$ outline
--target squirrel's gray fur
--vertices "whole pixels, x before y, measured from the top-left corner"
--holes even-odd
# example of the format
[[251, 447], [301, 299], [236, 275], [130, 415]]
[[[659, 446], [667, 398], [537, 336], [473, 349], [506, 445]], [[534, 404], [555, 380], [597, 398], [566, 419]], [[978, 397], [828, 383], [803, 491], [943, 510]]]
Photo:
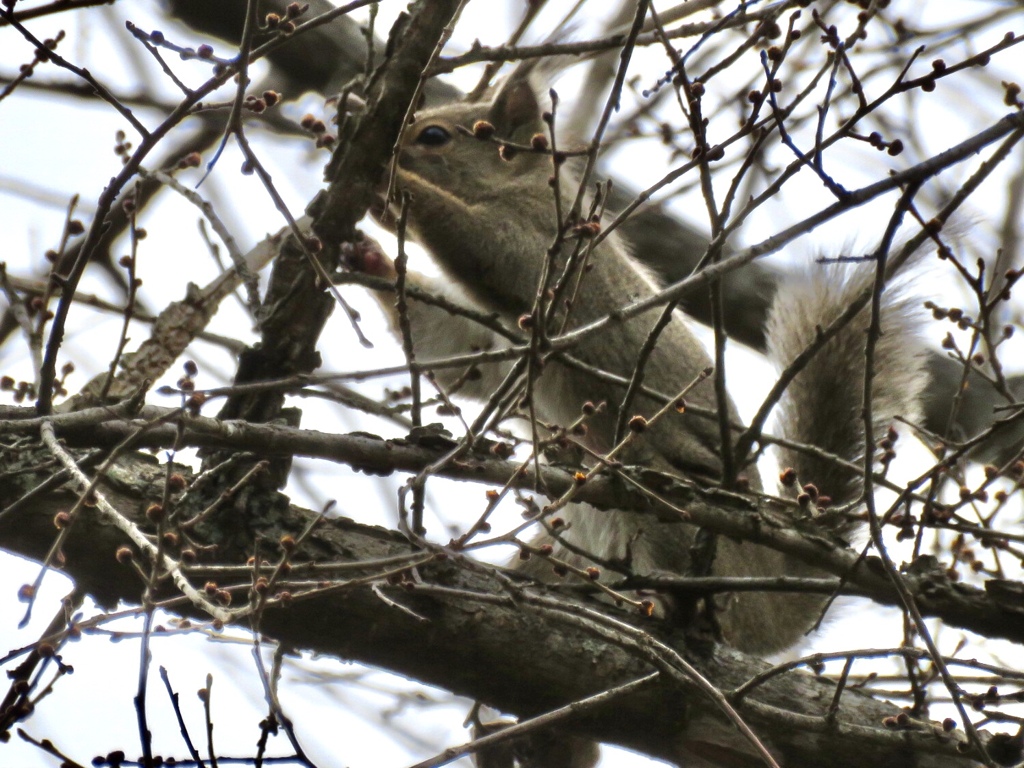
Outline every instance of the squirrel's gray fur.
[[[496, 314], [511, 327], [534, 306], [542, 269], [556, 235], [551, 156], [542, 152], [520, 151], [505, 159], [494, 142], [469, 135], [479, 120], [491, 124], [497, 137], [523, 145], [545, 130], [537, 97], [525, 78], [511, 78], [487, 103], [460, 103], [424, 110], [407, 130], [398, 160], [397, 186], [408, 193], [408, 224], [411, 235], [433, 255], [445, 277], [431, 280], [409, 273], [419, 287], [466, 301]], [[791, 440], [814, 444], [851, 461], [863, 456], [862, 398], [866, 333], [870, 318], [866, 309], [825, 347], [789, 387], [780, 408], [780, 433]], [[559, 513], [570, 525], [564, 536], [577, 547], [605, 559], [622, 559], [637, 574], [689, 572], [694, 529], [688, 525], [659, 523], [653, 516], [625, 512], [599, 513], [582, 505], [571, 505]], [[814, 267], [814, 276], [784, 284], [777, 297], [768, 328], [774, 360], [784, 367], [874, 279], [872, 268], [850, 271]], [[881, 437], [896, 414], [915, 419], [923, 374], [916, 323], [908, 301], [887, 290], [882, 315], [882, 334], [875, 351], [874, 411], [876, 436]], [[815, 595], [745, 592], [718, 599], [723, 636], [733, 646], [753, 652], [773, 652], [794, 644], [815, 620], [822, 601]], [[640, 435], [619, 460], [707, 481], [722, 476], [717, 421], [674, 411]], [[585, 401], [606, 403], [606, 410], [588, 419], [587, 447], [602, 453], [610, 449], [624, 389], [550, 358], [534, 387], [534, 404], [541, 420], [566, 426], [578, 418]], [[564, 325], [571, 330], [654, 293], [654, 285], [629, 256], [626, 245], [612, 232], [593, 250]], [[509, 344], [473, 322], [415, 301], [408, 308], [417, 358], [422, 361]], [[668, 396], [679, 392], [710, 364], [710, 358], [679, 312], [660, 337], [646, 367], [645, 385]], [[570, 354], [589, 364], [628, 379], [658, 313], [646, 313], [586, 337]], [[773, 550], [720, 537], [712, 571], [718, 575], [765, 576], [809, 572], [806, 567]], [[787, 450], [781, 462], [837, 503], [857, 501], [861, 492], [859, 477], [824, 460]], [[487, 365], [460, 390], [483, 398], [492, 392], [509, 367]], [[686, 394], [687, 403], [714, 411], [718, 406], [710, 379]], [[650, 397], [638, 396], [629, 413], [650, 416], [660, 405]], [[577, 189], [567, 163], [561, 183], [566, 211]], [[523, 567], [540, 578], [549, 578], [550, 564], [533, 557]], [[753, 490], [762, 486], [755, 466], [741, 469]], [[553, 286], [566, 262], [564, 254], [555, 259], [548, 287]], [[555, 544], [555, 554], [585, 566], [589, 562]], [[462, 373], [438, 371], [442, 387]], [[561, 327], [565, 308], [559, 303], [554, 329]], [[389, 309], [394, 295], [380, 295], [382, 304]], [[562, 252], [569, 253], [575, 238], [569, 236]]]

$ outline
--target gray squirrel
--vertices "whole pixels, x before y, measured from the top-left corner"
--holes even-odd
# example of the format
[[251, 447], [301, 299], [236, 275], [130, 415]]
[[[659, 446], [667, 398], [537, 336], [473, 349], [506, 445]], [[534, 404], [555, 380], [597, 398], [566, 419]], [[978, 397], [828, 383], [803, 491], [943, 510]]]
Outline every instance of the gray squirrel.
[[[549, 300], [576, 240], [570, 235], [552, 261], [544, 291], [538, 289], [557, 230], [550, 152], [528, 150], [544, 147], [545, 117], [528, 78], [512, 76], [487, 101], [450, 104], [421, 111], [407, 128], [397, 160], [396, 187], [407, 194], [408, 233], [431, 253], [445, 276], [437, 280], [409, 272], [410, 284], [494, 314], [511, 328], [524, 323], [539, 295]], [[780, 435], [854, 461], [864, 453], [861, 401], [868, 311], [863, 311], [797, 376], [781, 402]], [[552, 543], [555, 555], [583, 567], [591, 564], [582, 553], [626, 563], [634, 574], [689, 574], [695, 528], [629, 512], [598, 513], [584, 505], [571, 505], [558, 513], [569, 524], [562, 535], [577, 551], [573, 553], [544, 533], [537, 543]], [[873, 279], [873, 269], [840, 270], [815, 267], [806, 278], [793, 278], [780, 288], [768, 325], [772, 358], [782, 367], [814, 341], [818, 328], [828, 326]], [[655, 292], [654, 283], [629, 256], [626, 244], [612, 231], [594, 249], [549, 310], [551, 334], [585, 325]], [[879, 438], [897, 414], [915, 419], [924, 373], [915, 315], [906, 294], [886, 290], [882, 318], [883, 333], [876, 348], [873, 413]], [[718, 619], [724, 641], [747, 652], [770, 653], [792, 646], [815, 621], [822, 603], [820, 597], [777, 592], [743, 592], [717, 598]], [[550, 357], [533, 385], [534, 406], [541, 422], [566, 426], [578, 419], [585, 402], [606, 404], [587, 419], [586, 446], [598, 454], [611, 450], [625, 388]], [[618, 460], [712, 483], [723, 476], [718, 422], [689, 412], [670, 413], [643, 431]], [[474, 321], [410, 299], [408, 314], [418, 361], [508, 346], [509, 342]], [[712, 363], [679, 311], [660, 336], [646, 365], [644, 384], [669, 396], [679, 392]], [[658, 313], [647, 313], [610, 325], [569, 350], [576, 359], [628, 380]], [[715, 575], [762, 576], [809, 573], [811, 569], [773, 550], [720, 537], [712, 570]], [[838, 504], [858, 501], [863, 490], [857, 475], [826, 460], [784, 450], [779, 462]], [[481, 365], [475, 378], [453, 369], [436, 371], [436, 380], [443, 388], [462, 376], [460, 394], [486, 398], [499, 384], [512, 365]], [[687, 404], [714, 411], [718, 401], [709, 379], [686, 393]], [[561, 168], [562, 212], [567, 212], [577, 188], [569, 162]], [[662, 404], [640, 393], [628, 413], [650, 417]], [[544, 558], [531, 558], [520, 566], [539, 579], [552, 579]], [[385, 276], [395, 275], [390, 260], [380, 257], [361, 268]], [[377, 295], [398, 331], [393, 292]], [[763, 488], [755, 465], [741, 468], [751, 490]], [[489, 137], [508, 142], [502, 149]]]

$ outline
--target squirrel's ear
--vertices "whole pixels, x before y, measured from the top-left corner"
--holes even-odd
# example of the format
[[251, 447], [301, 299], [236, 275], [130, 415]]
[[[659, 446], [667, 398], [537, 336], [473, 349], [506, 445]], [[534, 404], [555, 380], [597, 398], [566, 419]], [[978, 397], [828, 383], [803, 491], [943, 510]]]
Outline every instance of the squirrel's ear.
[[536, 94], [527, 77], [513, 76], [503, 83], [491, 105], [488, 118], [495, 127], [498, 136], [519, 143], [529, 143], [532, 136], [544, 129], [540, 108]]

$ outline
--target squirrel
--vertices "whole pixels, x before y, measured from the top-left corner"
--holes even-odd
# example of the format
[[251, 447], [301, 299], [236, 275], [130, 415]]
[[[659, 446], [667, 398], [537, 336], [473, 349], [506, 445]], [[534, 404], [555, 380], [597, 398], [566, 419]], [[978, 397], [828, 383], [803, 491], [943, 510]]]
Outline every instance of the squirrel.
[[[571, 331], [656, 292], [655, 281], [630, 257], [627, 245], [615, 231], [606, 234], [585, 259], [571, 259], [572, 235], [552, 254], [559, 224], [555, 212], [555, 190], [561, 188], [563, 212], [569, 210], [576, 192], [571, 162], [564, 163], [556, 185], [551, 152], [528, 150], [545, 147], [546, 117], [528, 77], [511, 76], [485, 101], [456, 103], [421, 110], [407, 128], [395, 162], [397, 187], [406, 193], [407, 232], [431, 254], [444, 275], [439, 280], [408, 272], [408, 283], [495, 315], [511, 328], [529, 318], [539, 296], [548, 302], [548, 328]], [[625, 389], [657, 317], [647, 313], [614, 322], [569, 350], [574, 358], [619, 378], [599, 377], [550, 356], [532, 386], [533, 405], [540, 421], [565, 426], [577, 420], [585, 403], [605, 403], [587, 418], [586, 447], [602, 455], [613, 447]], [[863, 311], [793, 380], [781, 402], [781, 436], [851, 460], [863, 457], [862, 399], [869, 311]], [[552, 543], [555, 555], [579, 565], [590, 565], [583, 553], [592, 553], [598, 560], [625, 562], [634, 574], [691, 574], [695, 527], [626, 511], [607, 513], [572, 504], [558, 513], [569, 525], [557, 536], [541, 534], [538, 543]], [[875, 279], [873, 269], [827, 271], [824, 267], [803, 278], [790, 278], [779, 290], [768, 325], [771, 354], [778, 366], [786, 366]], [[883, 293], [882, 334], [876, 346], [873, 413], [877, 435], [884, 435], [895, 414], [914, 419], [924, 378], [917, 319], [905, 291]], [[793, 646], [818, 617], [823, 597], [790, 593], [750, 591], [719, 598], [717, 619], [724, 641], [744, 651], [767, 654]], [[688, 411], [667, 413], [631, 442], [617, 460], [709, 483], [721, 481], [723, 468], [719, 421]], [[507, 340], [470, 319], [409, 298], [408, 315], [416, 357], [420, 362], [510, 345]], [[646, 364], [644, 384], [652, 390], [672, 396], [699, 378], [712, 361], [679, 310], [658, 338]], [[740, 576], [807, 575], [812, 569], [774, 550], [720, 536], [711, 572], [716, 575]], [[857, 474], [826, 460], [787, 449], [780, 461], [839, 505], [858, 501], [863, 490]], [[494, 391], [513, 364], [482, 364], [474, 377], [452, 369], [435, 371], [442, 388], [459, 379], [463, 395], [485, 397]], [[718, 400], [710, 379], [686, 392], [686, 405], [717, 412]], [[640, 391], [629, 412], [650, 418], [663, 404]], [[369, 272], [394, 278], [393, 263], [380, 255], [359, 266]], [[550, 567], [541, 558], [530, 558], [519, 566], [540, 579]], [[393, 292], [376, 294], [398, 334]], [[750, 490], [763, 488], [755, 464], [741, 468]], [[552, 300], [559, 279], [570, 287]]]

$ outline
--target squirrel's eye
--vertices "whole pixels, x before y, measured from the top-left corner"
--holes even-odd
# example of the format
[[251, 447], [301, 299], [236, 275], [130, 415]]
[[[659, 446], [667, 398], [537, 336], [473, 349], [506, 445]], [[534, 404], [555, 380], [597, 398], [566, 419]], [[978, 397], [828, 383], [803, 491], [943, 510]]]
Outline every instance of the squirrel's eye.
[[451, 134], [444, 128], [438, 125], [428, 125], [416, 136], [416, 143], [422, 145], [433, 147], [441, 146], [447, 143], [451, 138]]

